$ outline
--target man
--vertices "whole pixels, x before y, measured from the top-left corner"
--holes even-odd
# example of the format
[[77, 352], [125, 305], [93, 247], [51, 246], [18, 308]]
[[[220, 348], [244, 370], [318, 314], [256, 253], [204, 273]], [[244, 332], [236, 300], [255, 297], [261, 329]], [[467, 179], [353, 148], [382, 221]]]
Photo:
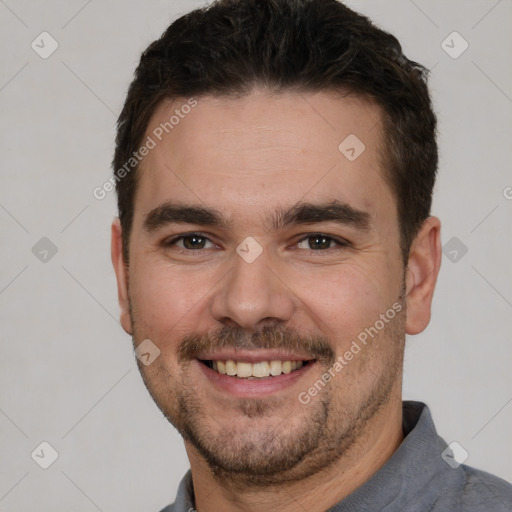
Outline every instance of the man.
[[191, 468], [182, 481], [175, 502], [164, 511], [380, 511], [512, 511], [512, 486], [502, 479], [457, 463], [444, 441], [436, 434], [428, 408], [420, 402], [401, 402], [404, 335], [421, 333], [429, 323], [431, 302], [441, 262], [440, 220], [429, 215], [437, 166], [436, 123], [422, 66], [405, 58], [396, 39], [335, 0], [221, 0], [180, 18], [144, 52], [119, 119], [114, 164], [120, 218], [112, 225], [112, 257], [117, 277], [122, 327], [132, 335], [145, 385], [162, 412], [183, 436]]

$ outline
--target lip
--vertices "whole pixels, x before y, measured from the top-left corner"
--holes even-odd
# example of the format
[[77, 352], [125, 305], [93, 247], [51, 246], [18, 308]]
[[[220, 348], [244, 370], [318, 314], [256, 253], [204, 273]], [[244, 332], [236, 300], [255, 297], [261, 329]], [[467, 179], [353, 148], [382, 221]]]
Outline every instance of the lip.
[[[220, 374], [199, 361], [195, 360], [194, 362], [213, 386], [218, 390], [229, 393], [232, 396], [242, 398], [257, 398], [266, 396], [283, 391], [292, 386], [310, 371], [317, 363], [312, 361], [299, 369], [287, 374], [259, 379], [242, 379]], [[263, 359], [258, 359], [253, 362], [261, 361]]]

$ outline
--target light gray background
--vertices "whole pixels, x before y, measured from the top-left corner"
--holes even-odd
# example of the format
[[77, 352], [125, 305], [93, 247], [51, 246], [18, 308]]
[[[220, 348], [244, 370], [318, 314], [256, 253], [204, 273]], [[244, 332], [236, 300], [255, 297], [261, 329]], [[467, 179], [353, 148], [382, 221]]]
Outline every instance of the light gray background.
[[[180, 438], [153, 404], [137, 372], [129, 338], [119, 326], [115, 276], [110, 264], [109, 227], [116, 212], [114, 194], [99, 202], [91, 193], [109, 177], [116, 118], [141, 51], [178, 15], [202, 4], [193, 0], [168, 1], [0, 0], [0, 47], [1, 169], [0, 210], [1, 242], [0, 285], [1, 358], [0, 425], [0, 511], [155, 511], [173, 500], [178, 483], [189, 464]], [[431, 324], [425, 333], [407, 340], [404, 397], [428, 402], [440, 433], [448, 442], [457, 441], [470, 453], [467, 462], [512, 481], [512, 268], [512, 199], [511, 146], [512, 137], [511, 0], [433, 0], [352, 1], [348, 3], [400, 38], [408, 56], [432, 69], [431, 86], [439, 117], [441, 161], [433, 212], [443, 220], [443, 245], [456, 236], [469, 251], [455, 263], [444, 255]], [[31, 452], [43, 441], [49, 442], [60, 455], [53, 465], [44, 471], [31, 459]], [[43, 30], [49, 32], [60, 46], [48, 59], [42, 59], [30, 46]], [[444, 51], [440, 43], [455, 30], [470, 44], [468, 50], [455, 60]], [[46, 262], [40, 261], [31, 249], [43, 237], [48, 237], [59, 251]], [[460, 39], [448, 44], [460, 49]]]

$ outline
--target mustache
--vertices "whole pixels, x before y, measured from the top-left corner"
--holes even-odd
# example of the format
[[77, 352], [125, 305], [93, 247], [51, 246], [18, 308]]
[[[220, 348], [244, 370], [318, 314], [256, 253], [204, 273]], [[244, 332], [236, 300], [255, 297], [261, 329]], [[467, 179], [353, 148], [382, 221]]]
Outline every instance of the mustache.
[[330, 367], [335, 363], [336, 357], [328, 338], [321, 335], [303, 335], [293, 328], [289, 327], [276, 327], [267, 325], [257, 331], [249, 332], [239, 327], [230, 325], [225, 325], [217, 330], [211, 330], [206, 334], [193, 333], [184, 337], [179, 346], [178, 353], [178, 362], [185, 362], [193, 359], [197, 359], [200, 354], [210, 350], [230, 348], [251, 350], [264, 349], [280, 349], [301, 354], [305, 353], [311, 359], [315, 359], [326, 367]]

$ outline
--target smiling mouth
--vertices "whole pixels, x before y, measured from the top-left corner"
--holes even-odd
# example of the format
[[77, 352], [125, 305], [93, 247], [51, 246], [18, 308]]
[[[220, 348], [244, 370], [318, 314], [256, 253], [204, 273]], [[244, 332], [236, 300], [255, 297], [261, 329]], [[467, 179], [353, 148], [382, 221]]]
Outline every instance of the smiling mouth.
[[278, 360], [262, 361], [254, 363], [230, 360], [198, 360], [212, 370], [220, 374], [241, 379], [264, 379], [278, 376], [284, 374], [289, 374], [315, 362], [315, 360], [303, 360], [293, 361], [289, 360], [285, 361]]

